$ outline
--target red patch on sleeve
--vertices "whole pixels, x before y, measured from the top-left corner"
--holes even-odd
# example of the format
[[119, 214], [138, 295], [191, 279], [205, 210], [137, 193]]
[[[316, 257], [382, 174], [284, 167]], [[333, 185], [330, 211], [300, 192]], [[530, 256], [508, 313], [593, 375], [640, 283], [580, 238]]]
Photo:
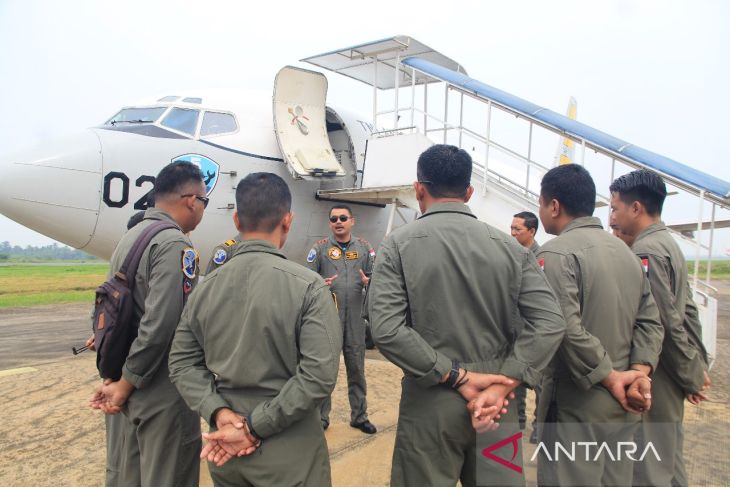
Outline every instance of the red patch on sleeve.
[[539, 260], [538, 258], [538, 264], [542, 271], [543, 270], [544, 272], [544, 258], [540, 258]]

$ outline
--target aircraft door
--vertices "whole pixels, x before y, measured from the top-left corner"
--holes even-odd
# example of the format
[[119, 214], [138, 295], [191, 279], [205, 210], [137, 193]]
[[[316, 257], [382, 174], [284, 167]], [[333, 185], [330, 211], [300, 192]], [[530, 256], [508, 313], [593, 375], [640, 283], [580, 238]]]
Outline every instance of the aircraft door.
[[273, 103], [274, 125], [277, 142], [292, 175], [299, 179], [315, 179], [344, 177], [346, 173], [336, 158], [328, 137], [325, 106], [327, 87], [327, 80], [325, 76], [317, 72], [286, 66], [279, 71], [275, 80]]

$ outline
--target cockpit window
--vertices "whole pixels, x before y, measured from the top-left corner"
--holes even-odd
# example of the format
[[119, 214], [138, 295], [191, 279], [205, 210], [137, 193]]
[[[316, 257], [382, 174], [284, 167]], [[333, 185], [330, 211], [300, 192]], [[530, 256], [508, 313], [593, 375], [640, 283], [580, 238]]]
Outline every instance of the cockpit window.
[[124, 108], [106, 122], [106, 125], [115, 125], [121, 123], [151, 123], [156, 121], [166, 109], [165, 107], [149, 107], [145, 108]]
[[183, 102], [190, 103], [201, 104], [202, 102], [202, 98], [196, 97], [187, 97], [182, 100]]
[[204, 115], [200, 133], [201, 137], [234, 132], [237, 130], [237, 126], [235, 118], [231, 114], [227, 113], [214, 112], [206, 111]]
[[195, 134], [199, 112], [199, 110], [188, 109], [175, 107], [171, 109], [167, 116], [164, 119], [160, 125], [191, 135]]
[[158, 102], [172, 102], [177, 100], [181, 97], [177, 96], [166, 96], [158, 100]]

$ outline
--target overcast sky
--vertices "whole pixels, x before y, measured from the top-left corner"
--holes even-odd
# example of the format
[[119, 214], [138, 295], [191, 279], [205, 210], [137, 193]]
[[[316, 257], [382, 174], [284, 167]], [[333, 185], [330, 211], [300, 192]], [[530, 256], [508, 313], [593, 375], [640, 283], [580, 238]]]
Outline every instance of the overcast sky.
[[[123, 2], [0, 0], [0, 91], [4, 103], [0, 123], [0, 154], [101, 123], [123, 105], [151, 95], [198, 87], [271, 89], [277, 69], [310, 55], [399, 34], [411, 36], [462, 63], [471, 77], [562, 113], [571, 94], [578, 99], [579, 120], [601, 130], [729, 181], [730, 171], [726, 145], [730, 132], [725, 114], [730, 113], [730, 2], [701, 0], [581, 1], [380, 1], [350, 2], [296, 1], [256, 2], [255, 10], [243, 1], [127, 1]], [[372, 104], [355, 82], [330, 76], [329, 102], [352, 105], [368, 114]], [[0, 216], [0, 240], [20, 245], [45, 244], [53, 241]], [[719, 241], [719, 248], [730, 247], [730, 241]]]

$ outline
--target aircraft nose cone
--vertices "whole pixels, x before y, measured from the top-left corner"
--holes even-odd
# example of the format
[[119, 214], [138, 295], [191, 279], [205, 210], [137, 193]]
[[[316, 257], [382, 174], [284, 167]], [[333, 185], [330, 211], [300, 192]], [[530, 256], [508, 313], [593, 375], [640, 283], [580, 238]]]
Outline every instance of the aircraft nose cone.
[[22, 151], [0, 157], [0, 213], [25, 226], [73, 247], [81, 248], [88, 243], [93, 233], [99, 210], [102, 160], [100, 140], [94, 131], [90, 129], [76, 135], [44, 143]]

